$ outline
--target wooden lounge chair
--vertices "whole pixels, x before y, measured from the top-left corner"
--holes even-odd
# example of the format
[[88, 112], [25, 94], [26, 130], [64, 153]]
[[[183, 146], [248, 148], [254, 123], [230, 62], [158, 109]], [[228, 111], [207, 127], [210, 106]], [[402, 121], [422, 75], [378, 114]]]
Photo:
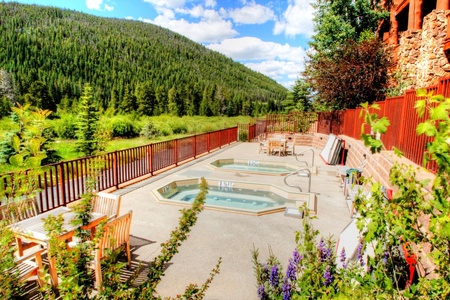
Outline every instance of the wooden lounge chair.
[[[11, 224], [17, 222], [36, 216], [40, 213], [39, 212], [35, 198], [27, 198], [27, 199], [11, 202], [0, 206], [0, 219], [5, 220], [7, 224]], [[38, 244], [25, 240], [16, 237], [16, 243], [18, 250], [19, 257], [24, 255], [24, 250], [28, 249], [37, 245]]]
[[130, 239], [130, 228], [132, 217], [132, 211], [130, 211], [126, 214], [121, 216], [110, 221], [105, 225], [103, 234], [95, 248], [93, 267], [95, 272], [95, 277], [96, 281], [95, 285], [97, 289], [101, 286], [102, 281], [101, 266], [101, 262], [105, 255], [105, 249], [114, 250], [124, 246], [126, 252], [128, 263], [128, 268], [132, 267], [131, 266]]

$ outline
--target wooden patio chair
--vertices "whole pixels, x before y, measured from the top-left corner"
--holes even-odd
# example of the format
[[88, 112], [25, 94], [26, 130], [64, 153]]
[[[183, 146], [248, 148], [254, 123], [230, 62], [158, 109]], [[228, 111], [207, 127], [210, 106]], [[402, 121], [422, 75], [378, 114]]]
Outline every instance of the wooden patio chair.
[[41, 255], [44, 249], [36, 248], [36, 249], [24, 256], [19, 257], [15, 259], [16, 266], [12, 269], [8, 270], [10, 274], [17, 274], [20, 281], [26, 280], [32, 276], [36, 275], [38, 283], [41, 287], [43, 284], [43, 276], [42, 272], [43, 268]]
[[281, 156], [281, 155], [284, 150], [282, 145], [282, 141], [279, 139], [269, 139], [268, 146], [268, 155], [274, 155], [274, 153], [278, 152], [278, 155]]
[[285, 154], [287, 155], [292, 154], [290, 155], [295, 155], [295, 148], [296, 138], [294, 137], [292, 138], [291, 136], [291, 138], [287, 140], [286, 145]]
[[128, 264], [128, 268], [132, 267], [131, 266], [130, 237], [130, 228], [132, 217], [132, 211], [129, 211], [128, 213], [117, 218], [111, 220], [105, 225], [103, 235], [99, 240], [95, 248], [93, 267], [95, 272], [95, 277], [96, 281], [95, 285], [97, 289], [101, 286], [102, 281], [101, 264], [102, 259], [105, 257], [105, 250], [115, 250], [121, 247], [124, 247], [126, 252]]
[[[27, 199], [11, 202], [0, 206], [0, 219], [5, 220], [7, 224], [10, 224], [24, 220], [38, 215], [39, 213], [38, 207], [35, 198], [25, 198]], [[16, 243], [18, 250], [19, 257], [24, 255], [24, 250], [28, 249], [37, 245], [36, 243], [21, 239], [16, 237]]]
[[264, 138], [264, 134], [260, 134], [258, 137], [259, 147], [259, 153], [264, 152], [262, 153], [267, 153], [268, 149], [268, 143], [266, 139]]
[[[121, 196], [108, 193], [104, 192], [99, 192], [93, 197], [92, 204], [91, 212], [97, 212], [106, 215], [109, 220], [115, 218], [119, 215], [121, 200]], [[66, 205], [67, 207], [71, 208], [79, 204], [81, 200], [77, 200]]]
[[101, 213], [106, 215], [108, 219], [116, 218], [119, 214], [121, 201], [121, 196], [103, 192], [99, 192], [94, 198], [92, 205], [92, 212], [96, 212]]

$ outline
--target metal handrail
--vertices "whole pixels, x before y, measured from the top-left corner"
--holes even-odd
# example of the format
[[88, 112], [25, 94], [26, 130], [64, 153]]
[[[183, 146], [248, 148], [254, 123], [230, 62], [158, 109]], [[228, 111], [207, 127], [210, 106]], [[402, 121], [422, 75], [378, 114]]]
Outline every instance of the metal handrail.
[[[313, 155], [312, 153], [312, 166], [314, 166], [314, 149], [310, 148], [311, 149], [307, 149], [295, 155], [297, 161], [302, 162], [306, 162], [304, 161], [300, 161], [298, 158], [298, 156], [303, 156], [305, 152], [310, 151], [312, 151]], [[306, 164], [308, 165], [307, 162]]]
[[[311, 188], [311, 172], [309, 169], [305, 168], [292, 172], [285, 176], [284, 181], [285, 184], [289, 187], [297, 188], [301, 191], [299, 192], [303, 192], [300, 186], [296, 186], [288, 184], [287, 182], [287, 178], [291, 176], [296, 175], [300, 177], [307, 177], [309, 178], [308, 193], [310, 192]], [[302, 173], [302, 172], [306, 172], [307, 173]]]

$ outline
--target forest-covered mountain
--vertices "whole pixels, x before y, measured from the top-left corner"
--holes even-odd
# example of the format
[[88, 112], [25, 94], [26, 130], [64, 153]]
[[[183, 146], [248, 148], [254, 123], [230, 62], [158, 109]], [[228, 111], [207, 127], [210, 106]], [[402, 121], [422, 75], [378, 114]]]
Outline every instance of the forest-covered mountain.
[[135, 110], [144, 115], [158, 115], [164, 113], [180, 115], [238, 115], [277, 110], [277, 103], [286, 98], [287, 90], [273, 80], [178, 34], [155, 25], [130, 20], [103, 18], [57, 8], [1, 2], [0, 7], [0, 69], [10, 75], [19, 99], [54, 111], [58, 105], [68, 109], [82, 94], [84, 84], [89, 83], [94, 89], [96, 101], [103, 109], [112, 108], [118, 112], [129, 112]]

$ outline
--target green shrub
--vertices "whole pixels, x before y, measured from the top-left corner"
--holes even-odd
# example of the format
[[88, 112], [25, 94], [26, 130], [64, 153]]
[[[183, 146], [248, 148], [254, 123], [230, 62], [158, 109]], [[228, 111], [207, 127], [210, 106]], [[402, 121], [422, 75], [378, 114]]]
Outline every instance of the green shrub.
[[169, 124], [170, 128], [171, 127], [173, 134], [186, 134], [188, 131], [188, 127], [185, 121], [184, 123], [183, 120], [179, 119], [173, 119]]
[[153, 121], [149, 120], [144, 124], [140, 134], [149, 139], [154, 138], [161, 135], [161, 133], [157, 127], [155, 125]]
[[50, 122], [53, 131], [59, 139], [76, 139], [76, 116], [72, 114], [61, 114], [60, 118], [59, 119], [55, 119]]
[[141, 132], [140, 124], [135, 120], [128, 116], [115, 116], [110, 120], [109, 127], [112, 137], [130, 138], [139, 136], [140, 130]]
[[158, 130], [162, 136], [168, 136], [173, 135], [173, 133], [172, 129], [169, 125], [164, 123], [165, 124], [160, 124], [156, 127], [158, 127]]

